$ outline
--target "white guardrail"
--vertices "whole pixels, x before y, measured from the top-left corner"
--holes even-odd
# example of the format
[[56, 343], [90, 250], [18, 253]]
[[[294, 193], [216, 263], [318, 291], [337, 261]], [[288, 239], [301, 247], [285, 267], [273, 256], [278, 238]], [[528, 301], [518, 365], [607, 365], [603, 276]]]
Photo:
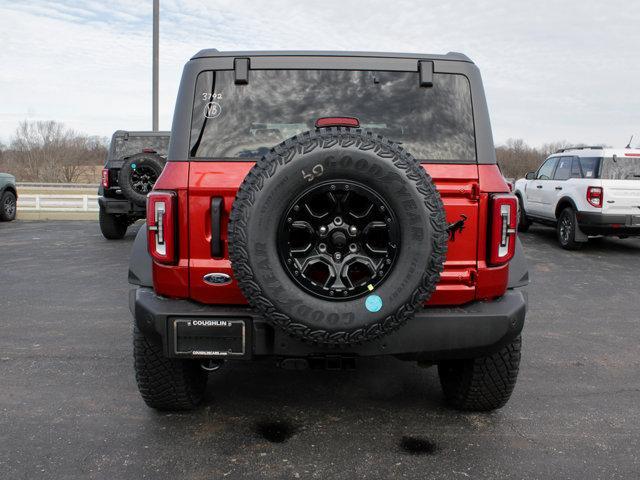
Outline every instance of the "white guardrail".
[[20, 194], [19, 192], [17, 206], [18, 211], [45, 211], [68, 212], [95, 212], [99, 211], [98, 200], [98, 195], [67, 195], [45, 194]]

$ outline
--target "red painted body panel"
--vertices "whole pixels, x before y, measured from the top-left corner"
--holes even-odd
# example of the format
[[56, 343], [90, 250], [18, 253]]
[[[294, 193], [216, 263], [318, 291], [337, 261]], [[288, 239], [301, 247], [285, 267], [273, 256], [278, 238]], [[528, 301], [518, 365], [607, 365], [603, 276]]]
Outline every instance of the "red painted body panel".
[[[169, 162], [154, 189], [168, 189], [178, 191], [179, 251], [179, 265], [171, 267], [154, 264], [154, 285], [157, 293], [168, 296], [188, 298], [207, 304], [246, 304], [246, 300], [240, 291], [235, 281], [227, 285], [208, 285], [203, 280], [204, 275], [213, 272], [225, 273], [232, 276], [232, 269], [228, 259], [227, 226], [230, 211], [238, 188], [253, 165], [253, 162]], [[489, 193], [509, 191], [496, 165], [427, 164], [423, 166], [432, 177], [443, 199], [448, 222], [453, 223], [466, 216], [464, 228], [450, 242], [444, 271], [436, 291], [427, 305], [460, 305], [474, 300], [496, 298], [504, 293], [508, 278], [508, 266], [488, 268], [486, 262], [489, 221], [487, 217]], [[223, 258], [212, 258], [210, 249], [211, 232], [211, 197], [223, 197], [222, 226]]]
[[455, 305], [467, 303], [475, 299], [475, 282], [477, 263], [478, 207], [477, 196], [478, 188], [478, 170], [477, 165], [433, 164], [424, 164], [425, 168], [434, 181], [444, 203], [448, 223], [453, 223], [461, 219], [463, 214], [466, 218], [463, 231], [455, 234], [453, 241], [450, 237], [444, 271], [436, 290], [427, 305]]

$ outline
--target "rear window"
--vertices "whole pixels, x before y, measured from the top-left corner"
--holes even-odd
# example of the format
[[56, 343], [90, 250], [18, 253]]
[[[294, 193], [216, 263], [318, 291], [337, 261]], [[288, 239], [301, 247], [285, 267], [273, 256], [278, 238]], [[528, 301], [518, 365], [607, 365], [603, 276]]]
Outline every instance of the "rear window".
[[610, 179], [627, 180], [640, 179], [640, 157], [630, 157], [613, 155], [613, 157], [609, 157], [604, 159], [602, 167], [602, 173], [601, 177], [604, 179]]
[[169, 142], [169, 136], [141, 136], [129, 135], [128, 137], [122, 136], [117, 136], [113, 138], [110, 153], [110, 160], [118, 160], [136, 154], [141, 153], [144, 148], [152, 148], [162, 156], [166, 156]]
[[197, 80], [191, 128], [190, 153], [192, 158], [236, 159], [241, 158], [256, 159], [267, 153], [271, 147], [294, 135], [314, 128], [315, 121], [322, 117], [346, 116], [359, 118], [361, 127], [381, 134], [399, 143], [419, 160], [476, 161], [475, 141], [470, 86], [466, 76], [454, 74], [435, 74], [433, 88], [420, 88], [418, 72], [349, 71], [327, 70], [251, 70], [248, 85], [235, 85], [233, 71], [202, 71]]

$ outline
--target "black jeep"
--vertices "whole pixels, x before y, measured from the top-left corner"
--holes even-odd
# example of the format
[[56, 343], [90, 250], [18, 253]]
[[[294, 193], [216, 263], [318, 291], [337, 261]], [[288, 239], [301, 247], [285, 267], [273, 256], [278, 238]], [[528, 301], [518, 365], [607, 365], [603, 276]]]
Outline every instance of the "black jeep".
[[123, 131], [119, 130], [113, 134], [99, 189], [99, 220], [102, 233], [106, 239], [119, 239], [124, 236], [129, 225], [145, 216], [146, 196], [152, 189], [165, 164], [170, 132]]

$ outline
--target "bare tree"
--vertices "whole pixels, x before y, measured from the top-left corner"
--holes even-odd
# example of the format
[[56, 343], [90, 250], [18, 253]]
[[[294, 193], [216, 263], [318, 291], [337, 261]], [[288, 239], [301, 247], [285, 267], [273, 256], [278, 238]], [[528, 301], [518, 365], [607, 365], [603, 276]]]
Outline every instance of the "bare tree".
[[106, 152], [105, 141], [95, 137], [89, 137], [66, 128], [62, 123], [51, 121], [41, 121], [35, 122], [23, 121], [19, 125], [11, 141], [9, 150], [7, 154], [10, 158], [8, 162], [12, 166], [21, 181], [59, 182], [70, 183], [77, 182], [86, 171], [89, 166], [99, 165], [104, 159]]
[[537, 148], [528, 146], [522, 139], [508, 139], [504, 144], [496, 147], [496, 156], [501, 169], [505, 177], [514, 178], [520, 178], [526, 175], [527, 172], [534, 171], [538, 168], [543, 160], [551, 154], [557, 152], [558, 150], [572, 146], [586, 146], [582, 143], [578, 144], [571, 144], [565, 141], [559, 141], [547, 143]]

